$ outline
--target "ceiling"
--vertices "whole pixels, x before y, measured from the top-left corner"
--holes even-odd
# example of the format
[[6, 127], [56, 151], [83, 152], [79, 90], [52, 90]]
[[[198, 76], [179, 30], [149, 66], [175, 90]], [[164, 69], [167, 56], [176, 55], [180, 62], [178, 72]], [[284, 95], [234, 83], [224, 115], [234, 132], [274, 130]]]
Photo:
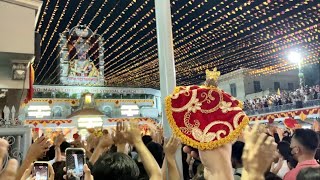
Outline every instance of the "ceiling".
[[[198, 84], [204, 81], [204, 69], [217, 67], [224, 74], [242, 68], [261, 69], [252, 74], [257, 75], [290, 70], [297, 67], [287, 61], [287, 55], [289, 51], [294, 50], [302, 53], [306, 64], [319, 63], [319, 22], [320, 4], [315, 0], [279, 0], [275, 1], [267, 0], [223, 0], [219, 1], [205, 0], [171, 0], [171, 5], [175, 62], [177, 75], [176, 76], [178, 85]], [[51, 85], [51, 84], [59, 85], [59, 50], [58, 45], [60, 41], [59, 34], [78, 25], [88, 25], [91, 30], [96, 32], [104, 37], [105, 86], [144, 87], [159, 88], [159, 77], [154, 0], [44, 0], [42, 9], [36, 29], [42, 35], [41, 46], [42, 53], [40, 62], [34, 64], [36, 75], [36, 84]]]

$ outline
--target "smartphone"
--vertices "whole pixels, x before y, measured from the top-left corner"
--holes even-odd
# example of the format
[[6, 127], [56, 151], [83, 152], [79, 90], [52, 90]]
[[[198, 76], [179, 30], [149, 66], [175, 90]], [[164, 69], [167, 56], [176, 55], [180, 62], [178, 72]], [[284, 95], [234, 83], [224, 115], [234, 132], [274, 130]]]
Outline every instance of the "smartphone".
[[82, 148], [67, 148], [66, 151], [66, 164], [67, 176], [67, 180], [84, 180], [84, 176], [83, 167], [85, 163], [85, 150]]
[[35, 178], [35, 180], [47, 180], [49, 179], [49, 175], [48, 164], [47, 162], [37, 161], [34, 164], [34, 165], [32, 173]]

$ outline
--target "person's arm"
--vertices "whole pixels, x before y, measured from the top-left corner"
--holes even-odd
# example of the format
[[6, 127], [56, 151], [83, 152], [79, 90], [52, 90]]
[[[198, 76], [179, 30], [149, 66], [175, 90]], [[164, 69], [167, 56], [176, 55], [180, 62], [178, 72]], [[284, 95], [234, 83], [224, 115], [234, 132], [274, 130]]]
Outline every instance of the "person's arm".
[[179, 140], [175, 137], [171, 137], [167, 144], [164, 146], [165, 158], [164, 164], [167, 166], [163, 167], [162, 168], [162, 173], [163, 179], [166, 179], [166, 170], [168, 170], [168, 176], [169, 180], [174, 179], [180, 179], [180, 174], [176, 163], [175, 154], [180, 145], [180, 144]]
[[[150, 180], [160, 180], [162, 176], [161, 175], [160, 167], [158, 165], [156, 161], [153, 156], [141, 140], [134, 143], [134, 147], [135, 146], [141, 160], [148, 175]], [[140, 132], [139, 135], [140, 137]]]
[[242, 157], [244, 169], [241, 179], [246, 180], [263, 180], [264, 178], [264, 174], [269, 168], [273, 160], [274, 153], [276, 150], [276, 144], [273, 137], [268, 136], [264, 133], [260, 133], [258, 130], [258, 120], [254, 125], [251, 131], [247, 127], [244, 134], [245, 136], [245, 141], [246, 141]]
[[146, 171], [148, 175], [150, 180], [158, 180], [162, 179], [161, 170], [153, 156], [144, 144], [141, 137], [141, 132], [137, 124], [135, 123], [130, 123], [130, 126], [127, 126], [125, 132], [124, 136], [129, 142], [130, 143], [134, 145], [140, 157]]
[[16, 180], [20, 180], [24, 173], [27, 168], [35, 161], [39, 158], [44, 155], [44, 153], [48, 151], [49, 149], [50, 143], [49, 143], [47, 138], [43, 137], [39, 137], [29, 148], [26, 157], [23, 161], [21, 166], [20, 167], [17, 172]]
[[95, 163], [99, 158], [105, 151], [105, 150], [113, 144], [113, 141], [110, 134], [104, 134], [100, 139], [98, 144], [90, 158], [89, 162], [93, 165], [95, 164]]
[[[3, 180], [14, 180], [17, 172], [18, 166], [18, 161], [14, 159], [10, 159], [7, 163], [7, 166], [5, 167], [3, 167], [3, 164], [4, 160], [8, 154], [8, 150], [9, 144], [5, 139], [0, 138], [0, 179]], [[2, 169], [3, 168], [5, 169]]]

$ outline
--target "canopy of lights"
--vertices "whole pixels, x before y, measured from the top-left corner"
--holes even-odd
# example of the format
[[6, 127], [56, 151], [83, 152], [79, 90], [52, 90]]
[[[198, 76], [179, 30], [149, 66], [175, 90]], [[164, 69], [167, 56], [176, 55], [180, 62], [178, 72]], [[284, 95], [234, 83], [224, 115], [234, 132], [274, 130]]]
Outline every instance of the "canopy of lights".
[[[172, 25], [177, 84], [182, 85], [198, 84], [204, 81], [205, 77], [204, 70], [216, 67], [224, 74], [242, 68], [253, 68], [251, 75], [255, 76], [291, 70], [297, 68], [297, 65], [289, 62], [286, 57], [288, 51], [294, 49], [303, 53], [303, 64], [310, 64], [319, 63], [319, 25], [320, 3], [316, 0], [222, 0], [218, 1], [208, 0], [171, 0]], [[157, 47], [157, 39], [154, 0], [44, 0], [42, 9], [36, 29], [41, 35], [41, 60], [34, 64], [36, 76], [35, 84], [48, 85], [60, 85], [59, 76], [60, 72], [59, 63], [59, 52], [60, 34], [76, 26], [85, 25], [95, 33], [100, 35], [103, 41], [101, 49], [104, 54], [104, 73], [106, 86], [138, 87], [149, 87], [156, 88], [160, 87]], [[98, 67], [98, 58], [91, 58], [92, 62]]]

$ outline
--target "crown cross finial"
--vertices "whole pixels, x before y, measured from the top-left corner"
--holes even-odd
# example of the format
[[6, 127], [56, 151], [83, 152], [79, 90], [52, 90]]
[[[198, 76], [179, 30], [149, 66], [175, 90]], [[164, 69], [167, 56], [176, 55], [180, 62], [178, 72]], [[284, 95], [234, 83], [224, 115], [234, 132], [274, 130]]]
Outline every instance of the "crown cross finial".
[[217, 81], [220, 75], [220, 71], [217, 71], [217, 68], [214, 68], [213, 71], [211, 71], [207, 69], [206, 72], [206, 80], [212, 80]]

